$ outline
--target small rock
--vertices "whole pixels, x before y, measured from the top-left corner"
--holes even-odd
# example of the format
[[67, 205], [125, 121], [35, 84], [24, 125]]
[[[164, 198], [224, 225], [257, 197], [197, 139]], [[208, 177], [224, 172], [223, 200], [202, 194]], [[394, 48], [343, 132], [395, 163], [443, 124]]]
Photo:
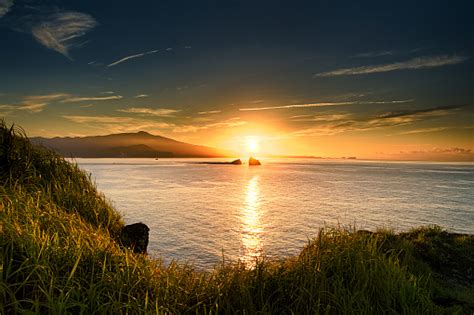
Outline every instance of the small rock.
[[146, 253], [149, 240], [149, 229], [147, 225], [141, 222], [136, 224], [127, 225], [122, 229], [120, 237], [123, 246], [130, 248], [136, 253]]
[[249, 160], [249, 164], [250, 166], [254, 166], [261, 165], [260, 161], [252, 157], [250, 157]]
[[242, 165], [242, 161], [239, 159], [232, 161], [231, 164], [236, 165]]

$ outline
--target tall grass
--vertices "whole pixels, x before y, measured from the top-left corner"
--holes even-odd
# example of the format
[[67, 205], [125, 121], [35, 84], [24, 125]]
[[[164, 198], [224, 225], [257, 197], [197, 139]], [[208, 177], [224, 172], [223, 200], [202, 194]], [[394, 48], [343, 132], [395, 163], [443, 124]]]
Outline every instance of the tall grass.
[[[0, 197], [0, 314], [29, 312], [58, 314], [125, 313], [310, 313], [318, 314], [379, 313], [411, 313], [470, 312], [474, 307], [470, 300], [473, 286], [472, 279], [464, 279], [454, 272], [446, 274], [435, 263], [437, 253], [455, 254], [460, 262], [451, 266], [452, 270], [463, 269], [473, 261], [473, 237], [449, 234], [437, 228], [422, 228], [400, 236], [387, 231], [376, 233], [364, 233], [339, 229], [320, 230], [315, 239], [309, 242], [298, 256], [277, 261], [262, 259], [251, 270], [238, 262], [219, 265], [211, 272], [197, 272], [192, 266], [173, 263], [167, 266], [158, 260], [153, 260], [120, 247], [116, 241], [123, 224], [121, 217], [97, 190], [86, 173], [49, 150], [32, 147], [22, 131], [0, 122]], [[455, 286], [449, 284], [455, 279]]]

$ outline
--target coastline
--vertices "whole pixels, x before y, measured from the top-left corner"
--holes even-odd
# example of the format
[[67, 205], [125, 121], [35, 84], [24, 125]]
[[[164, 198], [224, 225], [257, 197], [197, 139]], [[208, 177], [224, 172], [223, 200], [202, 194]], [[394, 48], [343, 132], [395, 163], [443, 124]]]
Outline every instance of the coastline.
[[213, 312], [234, 312], [238, 311], [279, 313], [286, 312], [305, 313], [312, 312], [347, 313], [351, 312], [378, 313], [388, 310], [395, 313], [412, 312], [418, 313], [461, 312], [468, 313], [474, 310], [473, 301], [469, 299], [474, 291], [474, 235], [449, 233], [438, 227], [423, 227], [397, 235], [389, 231], [369, 232], [332, 229], [321, 230], [316, 238], [310, 241], [299, 255], [280, 260], [268, 260], [263, 258], [250, 267], [241, 263], [221, 264], [210, 272], [198, 272], [192, 266], [173, 263], [168, 265], [121, 247], [117, 240], [124, 221], [106, 199], [96, 189], [88, 175], [53, 152], [32, 147], [26, 139], [2, 126], [1, 144], [2, 212], [1, 246], [2, 256], [2, 290], [0, 294], [0, 313], [29, 311], [38, 313], [59, 312], [150, 312], [154, 313]]

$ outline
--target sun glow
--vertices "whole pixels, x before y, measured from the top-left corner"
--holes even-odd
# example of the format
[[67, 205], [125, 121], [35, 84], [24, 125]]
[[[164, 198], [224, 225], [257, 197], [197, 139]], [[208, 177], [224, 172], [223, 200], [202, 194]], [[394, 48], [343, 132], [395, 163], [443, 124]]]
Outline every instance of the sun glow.
[[253, 154], [258, 152], [260, 148], [260, 140], [258, 137], [252, 136], [250, 136], [246, 138], [246, 148], [249, 153]]

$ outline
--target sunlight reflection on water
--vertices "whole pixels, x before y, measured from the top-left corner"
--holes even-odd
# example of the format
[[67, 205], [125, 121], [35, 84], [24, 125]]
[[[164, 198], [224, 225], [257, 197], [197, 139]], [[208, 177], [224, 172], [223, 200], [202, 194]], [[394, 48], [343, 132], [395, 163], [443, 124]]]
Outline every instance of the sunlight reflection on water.
[[261, 236], [263, 232], [263, 228], [261, 224], [259, 179], [258, 175], [254, 175], [248, 182], [245, 188], [245, 201], [244, 201], [241, 213], [241, 237], [242, 245], [244, 248], [244, 254], [241, 259], [247, 267], [253, 266], [259, 256], [260, 258], [262, 251], [262, 245]]
[[123, 215], [126, 224], [142, 222], [150, 227], [149, 254], [155, 258], [162, 258], [167, 265], [173, 260], [192, 263], [196, 267], [209, 270], [222, 261], [233, 262], [240, 260], [246, 267], [253, 267], [258, 257], [278, 258], [298, 254], [310, 238], [314, 237], [320, 228], [328, 226], [356, 224], [357, 228], [374, 230], [380, 227], [393, 228], [398, 231], [407, 230], [418, 225], [438, 224], [454, 232], [465, 233], [474, 233], [474, 193], [474, 164], [463, 165], [444, 163], [411, 163], [286, 159], [264, 160], [263, 165], [258, 167], [223, 165], [205, 165], [197, 163], [201, 159], [80, 159], [79, 164], [93, 175], [99, 188]]

